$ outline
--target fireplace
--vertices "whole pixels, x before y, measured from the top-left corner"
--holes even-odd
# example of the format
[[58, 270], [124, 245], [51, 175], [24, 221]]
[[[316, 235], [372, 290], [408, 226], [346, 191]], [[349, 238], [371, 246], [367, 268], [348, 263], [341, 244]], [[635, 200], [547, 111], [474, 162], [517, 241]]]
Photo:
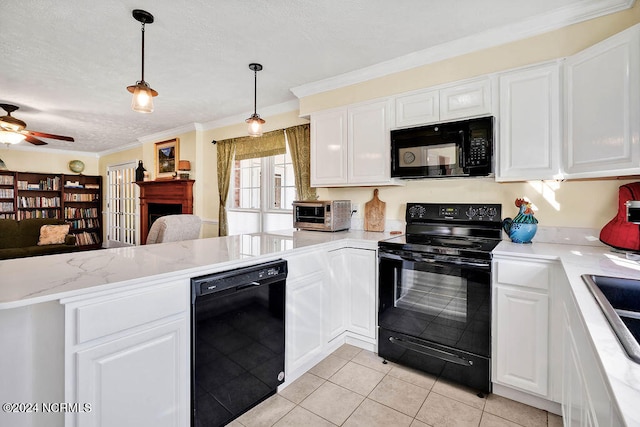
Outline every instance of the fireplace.
[[151, 226], [156, 219], [164, 215], [177, 214], [193, 214], [193, 189], [194, 180], [177, 179], [179, 180], [136, 181], [136, 183], [140, 188], [140, 238], [141, 244], [146, 244], [147, 235]]

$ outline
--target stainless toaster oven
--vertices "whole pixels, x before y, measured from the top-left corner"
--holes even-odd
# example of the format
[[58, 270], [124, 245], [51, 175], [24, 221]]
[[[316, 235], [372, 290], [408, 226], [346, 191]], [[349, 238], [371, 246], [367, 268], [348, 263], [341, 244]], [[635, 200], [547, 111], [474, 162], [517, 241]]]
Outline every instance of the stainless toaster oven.
[[337, 231], [350, 229], [351, 223], [351, 200], [335, 200], [331, 201], [293, 201], [294, 224], [294, 228], [304, 230], [327, 231]]

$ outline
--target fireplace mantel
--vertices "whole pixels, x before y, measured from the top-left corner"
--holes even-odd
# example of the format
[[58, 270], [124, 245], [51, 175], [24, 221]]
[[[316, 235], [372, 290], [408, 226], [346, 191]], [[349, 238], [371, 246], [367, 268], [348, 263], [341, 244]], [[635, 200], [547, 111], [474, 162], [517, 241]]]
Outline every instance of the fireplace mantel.
[[193, 185], [196, 180], [184, 179], [176, 179], [174, 180], [138, 181], [136, 183], [140, 188], [140, 236], [141, 244], [145, 245], [150, 226], [149, 215], [149, 204], [154, 204], [181, 205], [181, 214], [193, 214]]

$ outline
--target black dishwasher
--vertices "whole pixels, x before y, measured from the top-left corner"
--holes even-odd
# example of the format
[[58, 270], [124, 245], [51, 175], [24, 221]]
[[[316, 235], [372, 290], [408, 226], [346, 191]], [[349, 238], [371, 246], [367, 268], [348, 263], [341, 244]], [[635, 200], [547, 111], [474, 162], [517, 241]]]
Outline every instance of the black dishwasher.
[[278, 385], [284, 381], [285, 335], [285, 285], [287, 273], [287, 261], [277, 260], [191, 279], [192, 291], [192, 328], [191, 395], [192, 409], [191, 426], [196, 427], [214, 427], [226, 424], [276, 392]]

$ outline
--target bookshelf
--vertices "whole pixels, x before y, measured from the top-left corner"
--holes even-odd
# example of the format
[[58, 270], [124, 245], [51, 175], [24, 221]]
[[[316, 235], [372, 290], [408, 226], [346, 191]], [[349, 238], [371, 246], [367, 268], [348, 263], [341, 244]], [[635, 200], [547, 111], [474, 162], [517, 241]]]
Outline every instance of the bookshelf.
[[88, 249], [101, 247], [102, 243], [102, 176], [72, 175], [63, 175], [62, 199], [63, 203], [63, 213], [65, 221], [71, 224], [71, 233], [75, 234], [76, 238], [77, 244]]
[[76, 244], [83, 249], [93, 249], [102, 247], [102, 176], [54, 174], [28, 172], [0, 171], [0, 219], [57, 218], [62, 219], [71, 225], [70, 232], [76, 236]]
[[16, 219], [15, 200], [15, 172], [7, 171], [0, 171], [0, 219], [6, 218], [7, 219]]

